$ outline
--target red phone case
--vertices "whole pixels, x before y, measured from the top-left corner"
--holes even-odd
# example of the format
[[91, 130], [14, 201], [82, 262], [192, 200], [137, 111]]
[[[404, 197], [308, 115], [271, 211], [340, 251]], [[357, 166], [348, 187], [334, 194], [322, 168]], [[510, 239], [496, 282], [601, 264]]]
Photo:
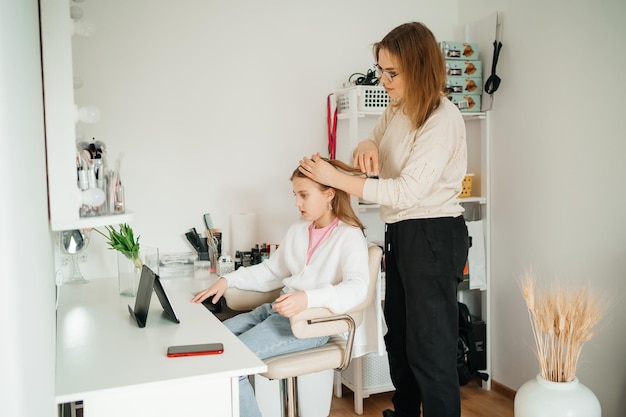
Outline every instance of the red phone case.
[[194, 356], [219, 354], [223, 353], [224, 349], [222, 343], [212, 343], [208, 344], [188, 345], [172, 346], [168, 347], [167, 356], [171, 357]]

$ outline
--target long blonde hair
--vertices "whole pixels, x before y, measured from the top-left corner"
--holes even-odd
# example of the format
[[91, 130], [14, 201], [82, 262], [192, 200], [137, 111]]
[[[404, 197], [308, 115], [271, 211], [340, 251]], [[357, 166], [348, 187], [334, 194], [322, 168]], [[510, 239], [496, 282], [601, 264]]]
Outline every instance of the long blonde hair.
[[[354, 227], [359, 227], [364, 234], [365, 227], [353, 210], [350, 201], [350, 197], [345, 191], [332, 187], [328, 186], [312, 180], [318, 187], [321, 191], [325, 191], [331, 188], [333, 188], [335, 192], [334, 198], [331, 202], [331, 207], [336, 216], [345, 223]], [[363, 175], [362, 174], [359, 168], [351, 167], [341, 161], [324, 158], [321, 158], [335, 167], [348, 173]], [[290, 178], [291, 181], [295, 178], [305, 178], [310, 179], [300, 171], [299, 167], [295, 169]]]
[[415, 130], [420, 128], [439, 105], [446, 86], [446, 69], [443, 54], [433, 34], [423, 23], [411, 22], [400, 25], [387, 34], [380, 42], [374, 44], [373, 49], [374, 57], [378, 63], [379, 50], [386, 49], [397, 61], [398, 73], [402, 75], [405, 84], [404, 97], [392, 104], [394, 106], [404, 105], [404, 111], [410, 119]]

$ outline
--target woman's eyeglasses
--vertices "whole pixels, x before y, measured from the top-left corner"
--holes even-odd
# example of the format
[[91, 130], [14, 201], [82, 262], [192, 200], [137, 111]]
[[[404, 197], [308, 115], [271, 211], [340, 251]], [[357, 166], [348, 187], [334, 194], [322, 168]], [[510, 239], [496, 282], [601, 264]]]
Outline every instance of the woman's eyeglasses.
[[384, 71], [378, 64], [374, 64], [374, 68], [378, 77], [382, 78], [383, 74], [390, 82], [393, 82], [394, 78], [400, 73], [391, 73], [387, 71]]

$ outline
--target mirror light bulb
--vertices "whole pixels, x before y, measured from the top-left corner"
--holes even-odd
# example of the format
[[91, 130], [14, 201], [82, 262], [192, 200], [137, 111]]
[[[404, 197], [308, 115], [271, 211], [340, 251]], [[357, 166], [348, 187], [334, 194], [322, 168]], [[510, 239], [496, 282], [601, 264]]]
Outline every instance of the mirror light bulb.
[[72, 5], [70, 8], [70, 14], [71, 18], [75, 20], [79, 19], [83, 17], [83, 10], [78, 6]]
[[83, 19], [73, 21], [73, 34], [77, 36], [86, 37], [90, 37], [95, 33], [96, 29], [94, 24], [90, 22]]
[[76, 115], [75, 122], [92, 123], [97, 123], [100, 119], [100, 110], [94, 106], [90, 105], [88, 106], [84, 106], [76, 109]]

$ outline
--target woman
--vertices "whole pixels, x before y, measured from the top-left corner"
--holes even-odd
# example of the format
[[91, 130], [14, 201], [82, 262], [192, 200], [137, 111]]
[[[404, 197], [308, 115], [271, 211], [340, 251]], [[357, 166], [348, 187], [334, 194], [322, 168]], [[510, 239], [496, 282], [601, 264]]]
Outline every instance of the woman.
[[379, 175], [379, 179], [354, 177], [342, 174], [319, 159], [319, 154], [301, 160], [301, 171], [311, 179], [381, 205], [380, 214], [385, 224], [386, 295], [384, 312], [388, 328], [385, 338], [392, 380], [396, 389], [393, 398], [394, 410], [384, 410], [383, 417], [419, 416], [421, 408], [425, 417], [460, 417], [460, 395], [456, 365], [456, 351], [458, 334], [457, 285], [461, 280], [469, 246], [467, 230], [458, 198], [467, 166], [467, 154], [464, 122], [459, 111], [444, 95], [446, 75], [444, 57], [432, 32], [424, 24], [412, 22], [395, 28], [373, 47], [378, 75], [392, 101], [367, 139], [359, 143], [353, 153], [354, 164], [370, 177]]
[[[279, 297], [272, 303], [265, 304], [250, 312], [238, 315], [223, 322], [250, 349], [261, 359], [312, 348], [325, 344], [329, 337], [298, 339], [292, 334], [289, 318], [310, 307], [325, 307], [337, 313], [344, 313], [365, 300], [369, 285], [368, 250], [361, 222], [351, 208], [349, 197], [345, 192], [320, 184], [308, 178], [297, 168], [291, 176], [296, 205], [303, 218], [291, 226], [282, 242], [270, 258], [257, 265], [243, 267], [221, 278], [208, 288], [196, 294], [192, 301], [199, 303], [212, 296], [212, 302], [216, 303], [229, 286], [247, 290], [268, 291], [283, 288]], [[261, 417], [248, 376], [240, 377], [240, 412], [243, 417]], [[327, 161], [331, 169], [341, 168], [347, 171], [360, 172], [338, 161]]]

